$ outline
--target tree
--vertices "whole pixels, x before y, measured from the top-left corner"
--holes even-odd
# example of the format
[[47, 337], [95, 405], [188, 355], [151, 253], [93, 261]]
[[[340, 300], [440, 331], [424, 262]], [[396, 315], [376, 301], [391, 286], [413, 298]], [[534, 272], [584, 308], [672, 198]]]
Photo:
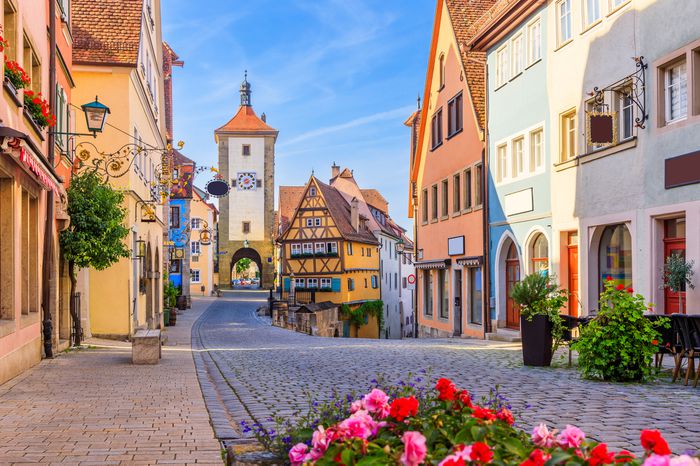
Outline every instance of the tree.
[[[123, 224], [128, 211], [121, 206], [124, 200], [124, 194], [116, 191], [106, 184], [92, 171], [86, 172], [73, 176], [68, 192], [68, 213], [71, 219], [69, 228], [60, 233], [60, 243], [64, 257], [68, 264], [71, 287], [71, 296], [75, 295], [76, 281], [76, 267], [81, 268], [91, 267], [97, 270], [104, 270], [119, 260], [130, 256], [130, 251], [123, 240], [129, 233], [129, 229]], [[76, 327], [76, 346], [80, 344], [80, 321], [72, 298], [70, 304], [70, 313]]]
[[241, 258], [236, 264], [236, 272], [238, 276], [242, 275], [242, 273], [248, 270], [251, 264], [252, 260], [248, 258]]
[[666, 258], [663, 271], [663, 287], [669, 289], [673, 292], [678, 294], [679, 308], [679, 312], [683, 314], [683, 305], [681, 292], [686, 284], [690, 289], [695, 289], [692, 282], [694, 261], [686, 262], [685, 258], [677, 254], [673, 254]]

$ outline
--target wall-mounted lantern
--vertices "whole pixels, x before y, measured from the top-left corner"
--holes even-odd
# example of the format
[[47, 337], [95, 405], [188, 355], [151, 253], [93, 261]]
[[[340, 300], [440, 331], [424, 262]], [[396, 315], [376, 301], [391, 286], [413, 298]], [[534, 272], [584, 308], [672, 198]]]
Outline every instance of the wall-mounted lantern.
[[141, 259], [145, 258], [146, 254], [146, 242], [143, 240], [139, 238], [136, 242], [136, 258]]

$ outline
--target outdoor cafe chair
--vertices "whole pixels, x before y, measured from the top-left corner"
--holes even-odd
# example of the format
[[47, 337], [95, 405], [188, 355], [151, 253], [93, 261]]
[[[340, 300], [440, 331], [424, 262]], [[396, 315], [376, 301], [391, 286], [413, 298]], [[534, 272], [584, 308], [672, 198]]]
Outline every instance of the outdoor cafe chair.
[[576, 317], [565, 314], [560, 314], [560, 318], [564, 321], [564, 325], [565, 329], [563, 334], [562, 341], [566, 343], [568, 348], [568, 366], [572, 367], [572, 352], [571, 345], [576, 341], [577, 341], [580, 334], [580, 329], [588, 323], [592, 319], [589, 317]]
[[[697, 358], [700, 360], [700, 315], [693, 315], [691, 316], [687, 316], [686, 320], [688, 324], [690, 348], [688, 356], [689, 364], [688, 362], [689, 368], [686, 375], [686, 385], [688, 381], [688, 376], [692, 374], [690, 370], [690, 365], [694, 366], [694, 359]], [[693, 386], [696, 389], [700, 376], [700, 364], [694, 373]]]
[[673, 381], [677, 379], [680, 373], [682, 360], [687, 358], [687, 367], [684, 381], [686, 386], [691, 376], [695, 375], [695, 358], [700, 359], [700, 317], [696, 316], [690, 316], [678, 314], [677, 321], [679, 325], [681, 344], [682, 348], [678, 358], [674, 372]]
[[[661, 368], [663, 363], [663, 358], [665, 354], [671, 354], [676, 362], [677, 357], [681, 350], [681, 346], [679, 342], [679, 332], [677, 319], [673, 317], [678, 314], [675, 314], [671, 316], [670, 326], [659, 329], [660, 337], [657, 343], [657, 352], [655, 355], [655, 368]], [[645, 317], [651, 321], [657, 321], [661, 319], [667, 319], [667, 316], [655, 314], [646, 314]]]

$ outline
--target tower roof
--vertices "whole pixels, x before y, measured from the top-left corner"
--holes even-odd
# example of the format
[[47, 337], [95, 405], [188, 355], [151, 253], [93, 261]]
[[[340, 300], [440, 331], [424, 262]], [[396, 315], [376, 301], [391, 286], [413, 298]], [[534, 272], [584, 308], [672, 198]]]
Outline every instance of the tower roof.
[[247, 80], [247, 70], [245, 76], [240, 88], [241, 98], [241, 104], [237, 112], [232, 119], [222, 126], [215, 130], [215, 136], [221, 133], [252, 133], [267, 134], [276, 136], [279, 132], [267, 124], [264, 120], [257, 116], [251, 105], [251, 88], [250, 84]]

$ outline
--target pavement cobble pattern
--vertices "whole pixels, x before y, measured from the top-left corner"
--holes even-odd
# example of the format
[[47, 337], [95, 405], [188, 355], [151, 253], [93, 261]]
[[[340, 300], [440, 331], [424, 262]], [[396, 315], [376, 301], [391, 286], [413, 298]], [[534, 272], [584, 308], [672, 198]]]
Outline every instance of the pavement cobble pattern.
[[577, 425], [594, 438], [606, 441], [610, 446], [639, 452], [639, 432], [645, 428], [661, 429], [675, 453], [700, 447], [700, 389], [670, 383], [665, 377], [656, 382], [645, 384], [615, 384], [582, 380], [575, 369], [568, 369], [563, 361], [557, 368], [527, 368], [522, 365], [520, 345], [516, 344], [457, 339], [407, 340], [338, 339], [313, 337], [274, 327], [256, 315], [255, 310], [264, 303], [266, 294], [258, 292], [230, 292], [214, 303], [193, 327], [193, 347], [197, 349], [195, 360], [217, 435], [221, 439], [246, 439], [239, 426], [240, 421], [266, 423], [273, 414], [290, 415], [307, 405], [305, 391], [320, 399], [329, 398], [334, 388], [341, 393], [367, 389], [371, 379], [382, 373], [389, 380], [404, 380], [409, 373], [427, 369], [435, 377], [448, 377], [480, 398], [497, 385], [521, 414], [520, 424], [527, 429], [539, 422], [562, 428], [567, 424]]

